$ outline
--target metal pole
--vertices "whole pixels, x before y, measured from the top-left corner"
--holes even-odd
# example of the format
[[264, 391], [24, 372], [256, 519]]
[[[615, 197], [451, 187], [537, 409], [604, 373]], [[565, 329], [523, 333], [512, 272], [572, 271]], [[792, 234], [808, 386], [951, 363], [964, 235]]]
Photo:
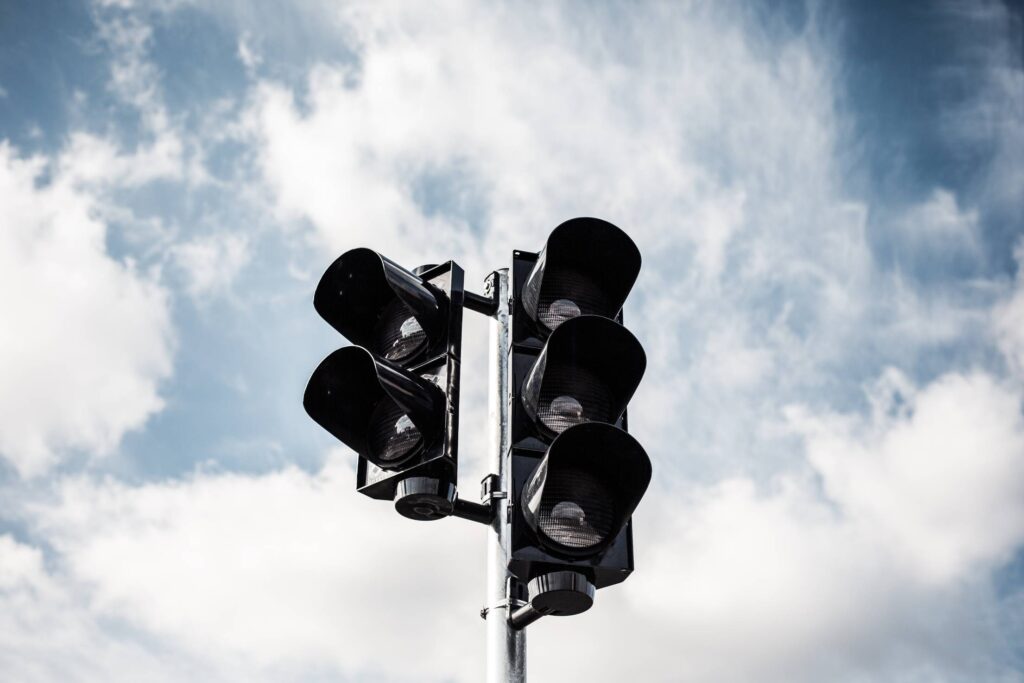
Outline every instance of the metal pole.
[[[513, 629], [509, 621], [510, 606], [508, 562], [509, 531], [508, 498], [493, 501], [497, 509], [488, 534], [488, 559], [485, 614], [487, 634], [487, 683], [526, 683], [525, 631]], [[493, 491], [507, 494], [511, 489], [508, 464], [509, 434], [509, 355], [510, 345], [508, 269], [500, 269], [492, 274], [488, 282], [490, 291], [497, 301], [497, 306], [490, 323], [490, 342], [491, 352], [489, 364], [490, 384], [489, 413], [491, 452], [491, 471], [498, 476]]]

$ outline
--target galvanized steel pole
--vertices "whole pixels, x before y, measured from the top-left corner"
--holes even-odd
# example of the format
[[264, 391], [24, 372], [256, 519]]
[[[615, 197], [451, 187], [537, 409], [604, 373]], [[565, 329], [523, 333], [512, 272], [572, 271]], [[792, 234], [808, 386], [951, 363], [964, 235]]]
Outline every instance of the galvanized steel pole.
[[497, 307], [490, 322], [490, 357], [489, 364], [490, 386], [489, 411], [491, 454], [491, 470], [496, 476], [492, 491], [506, 498], [491, 501], [496, 509], [488, 535], [488, 558], [486, 599], [484, 611], [487, 634], [487, 683], [526, 683], [525, 631], [513, 629], [509, 621], [509, 613], [518, 605], [510, 605], [510, 576], [508, 569], [509, 530], [508, 493], [511, 489], [509, 461], [510, 417], [509, 412], [510, 362], [510, 309], [508, 269], [500, 269], [491, 275], [488, 282], [490, 293], [497, 299]]

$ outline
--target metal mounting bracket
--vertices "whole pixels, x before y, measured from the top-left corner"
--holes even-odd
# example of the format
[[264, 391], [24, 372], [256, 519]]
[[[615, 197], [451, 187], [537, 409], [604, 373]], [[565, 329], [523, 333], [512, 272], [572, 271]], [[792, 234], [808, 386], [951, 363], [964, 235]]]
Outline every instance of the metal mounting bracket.
[[500, 487], [498, 475], [494, 474], [490, 474], [481, 479], [481, 501], [485, 503], [507, 498], [507, 492], [495, 490]]

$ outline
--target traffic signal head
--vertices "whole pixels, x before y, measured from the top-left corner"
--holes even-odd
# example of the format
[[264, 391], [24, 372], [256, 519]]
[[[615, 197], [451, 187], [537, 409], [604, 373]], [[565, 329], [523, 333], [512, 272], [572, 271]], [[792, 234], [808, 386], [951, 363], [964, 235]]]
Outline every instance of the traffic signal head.
[[365, 459], [384, 470], [396, 470], [441, 439], [446, 399], [443, 391], [426, 379], [372, 355], [362, 347], [346, 347], [333, 352], [315, 370], [307, 386], [304, 398], [304, 405], [309, 415], [325, 429]]
[[595, 590], [623, 581], [633, 569], [631, 516], [651, 480], [651, 462], [639, 443], [626, 430], [626, 408], [644, 374], [647, 358], [638, 340], [621, 323], [621, 309], [640, 271], [640, 254], [634, 242], [615, 225], [595, 218], [575, 218], [556, 227], [539, 253], [516, 251], [513, 257], [512, 288], [512, 391], [511, 460], [513, 512], [509, 569], [528, 590], [529, 607], [512, 620], [519, 627], [542, 614], [565, 615], [579, 613], [591, 605]]
[[623, 529], [647, 488], [651, 477], [650, 460], [638, 442], [626, 432], [608, 424], [589, 422], [568, 428], [553, 441], [544, 457], [525, 483], [520, 502], [524, 519], [544, 549], [554, 555], [569, 559], [591, 556], [606, 548]]
[[615, 423], [623, 413], [642, 377], [646, 364], [646, 357], [641, 345], [626, 328], [609, 319], [593, 315], [584, 315], [564, 322], [550, 335], [523, 382], [521, 400], [526, 413], [543, 435], [553, 438], [571, 426], [587, 422]]
[[417, 275], [408, 271], [372, 250], [361, 248], [347, 251], [333, 263], [323, 275], [314, 295], [314, 307], [325, 320], [354, 344], [364, 347], [380, 357], [406, 366], [422, 358], [446, 338], [448, 298]]
[[330, 324], [355, 345], [334, 351], [314, 371], [303, 398], [306, 411], [317, 423], [358, 454], [357, 489], [368, 496], [394, 501], [399, 513], [417, 519], [438, 519], [450, 513], [454, 503], [457, 465], [458, 403], [463, 296], [463, 271], [453, 262], [408, 271], [370, 249], [355, 249], [342, 254], [324, 274], [314, 293], [314, 308]]
[[581, 315], [590, 314], [614, 318], [622, 306], [639, 273], [641, 258], [636, 245], [623, 231], [610, 223], [596, 218], [576, 218], [562, 223], [552, 232], [521, 289], [522, 308], [533, 324], [534, 331], [543, 339], [565, 321]]

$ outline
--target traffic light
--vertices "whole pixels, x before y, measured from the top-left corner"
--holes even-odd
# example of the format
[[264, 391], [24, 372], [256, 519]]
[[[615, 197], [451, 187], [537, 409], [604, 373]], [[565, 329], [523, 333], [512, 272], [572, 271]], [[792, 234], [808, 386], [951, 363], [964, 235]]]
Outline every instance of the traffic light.
[[[422, 521], [457, 516], [489, 526], [486, 601], [480, 615], [487, 621], [488, 680], [523, 681], [525, 674], [525, 636], [522, 629], [543, 615], [573, 615], [591, 608], [597, 590], [624, 581], [633, 570], [632, 515], [652, 479], [651, 459], [627, 429], [627, 407], [645, 372], [646, 356], [640, 343], [622, 324], [622, 307], [640, 271], [640, 253], [630, 238], [616, 226], [595, 218], [575, 218], [556, 227], [539, 253], [514, 251], [511, 273], [502, 268], [489, 274], [484, 296], [464, 290], [463, 271], [454, 261], [407, 270], [368, 248], [344, 252], [324, 273], [314, 295], [315, 311], [354, 345], [335, 350], [312, 372], [304, 396], [304, 407], [312, 419], [359, 455], [356, 489], [369, 497], [392, 501], [400, 514]], [[457, 447], [462, 315], [465, 308], [490, 318], [490, 472], [484, 479], [479, 503], [460, 498], [457, 489]]]
[[651, 480], [651, 463], [642, 446], [627, 432], [626, 407], [643, 375], [647, 361], [641, 345], [621, 323], [621, 309], [640, 270], [640, 254], [632, 240], [616, 226], [595, 218], [578, 218], [563, 223], [552, 232], [540, 254], [515, 251], [512, 271], [511, 446], [511, 544], [508, 569], [519, 581], [519, 598], [529, 602], [510, 616], [514, 626], [520, 628], [542, 616], [576, 614], [592, 606], [595, 590], [623, 581], [633, 569], [631, 516]]
[[449, 516], [456, 504], [458, 397], [464, 291], [462, 269], [453, 262], [407, 270], [372, 250], [360, 248], [344, 252], [324, 273], [314, 293], [314, 306], [319, 315], [354, 345], [332, 352], [313, 372], [304, 395], [304, 409], [317, 423], [358, 454], [357, 491], [376, 499], [393, 500], [400, 514], [425, 521]]

